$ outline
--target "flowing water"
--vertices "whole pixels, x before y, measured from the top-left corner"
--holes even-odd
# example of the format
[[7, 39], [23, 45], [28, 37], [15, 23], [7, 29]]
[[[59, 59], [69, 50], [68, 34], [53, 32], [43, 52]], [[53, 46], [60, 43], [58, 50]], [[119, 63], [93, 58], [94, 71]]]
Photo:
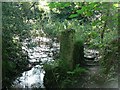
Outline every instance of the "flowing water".
[[[31, 69], [22, 73], [22, 76], [17, 78], [14, 82], [13, 87], [16, 88], [45, 88], [43, 82], [43, 80], [45, 72], [42, 67], [43, 67], [43, 64], [47, 62], [54, 61], [55, 57], [56, 59], [55, 54], [56, 56], [59, 52], [59, 43], [56, 43], [58, 42], [52, 40], [52, 39], [44, 37], [37, 37], [33, 39], [30, 39], [32, 40], [26, 39], [23, 43], [23, 47], [21, 48], [25, 51], [27, 51], [29, 58], [30, 64], [28, 64], [28, 67], [31, 67]], [[31, 48], [30, 46], [31, 44]]]
[[[45, 88], [43, 82], [43, 80], [45, 72], [42, 67], [44, 63], [54, 61], [57, 56], [59, 52], [60, 46], [58, 42], [56, 42], [56, 39], [52, 40], [54, 39], [43, 37], [35, 37], [37, 38], [27, 39], [23, 42], [23, 48], [22, 46], [23, 51], [27, 51], [28, 55], [30, 59], [29, 58], [30, 63], [28, 65], [30, 68], [31, 66], [30, 70], [23, 72], [21, 77], [18, 77], [14, 82], [13, 87], [16, 88]], [[85, 48], [85, 54], [87, 57], [88, 58], [94, 58], [95, 55], [92, 54], [97, 53], [99, 52], [96, 51], [92, 52], [94, 51], [86, 50]]]
[[[23, 43], [23, 48], [22, 46], [23, 51], [27, 51], [29, 58], [30, 64], [29, 62], [28, 67], [30, 67], [30, 69], [26, 71], [23, 72], [21, 77], [19, 77], [12, 83], [14, 83], [12, 87], [15, 88], [45, 88], [44, 83], [43, 85], [43, 80], [45, 72], [43, 68], [43, 64], [49, 62], [54, 61], [58, 56], [59, 51], [60, 47], [59, 43], [55, 40], [57, 39], [52, 40], [54, 39], [43, 37], [37, 37], [35, 38], [30, 39], [32, 40], [26, 39]], [[86, 57], [86, 62], [88, 66], [90, 66], [89, 68], [91, 76], [92, 75], [93, 75], [97, 72], [99, 71], [99, 64], [98, 66], [96, 62], [98, 62], [101, 57], [100, 55], [99, 57], [99, 52], [94, 50], [92, 50], [84, 49], [84, 53], [85, 53], [84, 57]], [[94, 84], [89, 86], [91, 87], [92, 88], [98, 87]], [[115, 87], [117, 87], [117, 84], [114, 84]]]

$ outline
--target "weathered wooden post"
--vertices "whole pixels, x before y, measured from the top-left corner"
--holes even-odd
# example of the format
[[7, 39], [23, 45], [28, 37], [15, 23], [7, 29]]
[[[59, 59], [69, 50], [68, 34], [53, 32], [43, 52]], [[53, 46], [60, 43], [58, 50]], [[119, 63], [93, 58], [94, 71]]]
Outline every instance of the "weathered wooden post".
[[75, 35], [75, 30], [71, 29], [66, 29], [66, 30], [61, 32], [60, 43], [60, 59], [63, 60], [64, 64], [68, 65], [66, 67], [70, 68], [68, 69], [73, 69], [73, 51], [74, 47]]

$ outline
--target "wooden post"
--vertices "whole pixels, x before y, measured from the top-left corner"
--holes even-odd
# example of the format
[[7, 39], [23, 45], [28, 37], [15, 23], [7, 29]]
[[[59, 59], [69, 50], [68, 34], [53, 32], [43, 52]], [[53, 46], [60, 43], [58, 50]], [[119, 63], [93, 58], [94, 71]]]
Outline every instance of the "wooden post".
[[72, 29], [68, 29], [66, 30], [62, 32], [61, 31], [60, 44], [60, 59], [63, 60], [64, 64], [66, 64], [66, 67], [70, 68], [68, 69], [73, 69], [73, 51], [74, 47], [75, 35], [75, 31]]

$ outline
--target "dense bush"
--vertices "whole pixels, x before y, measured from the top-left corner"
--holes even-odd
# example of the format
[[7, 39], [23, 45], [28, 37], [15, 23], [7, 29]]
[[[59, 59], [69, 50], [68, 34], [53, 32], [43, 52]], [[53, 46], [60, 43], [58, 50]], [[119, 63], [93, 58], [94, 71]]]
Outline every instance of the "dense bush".
[[46, 73], [45, 74], [44, 80], [44, 84], [46, 88], [68, 88], [75, 87], [75, 86], [78, 82], [80, 83], [81, 81], [81, 88], [83, 83], [83, 82], [85, 78], [84, 78], [87, 72], [88, 71], [84, 68], [78, 66], [77, 65], [75, 69], [71, 70], [67, 67], [66, 66], [64, 62], [60, 60], [57, 62], [57, 65], [53, 64], [52, 65], [48, 64], [45, 64], [44, 67]]
[[22, 7], [21, 9], [21, 4], [23, 3], [3, 3], [2, 5], [3, 9], [2, 16], [3, 14], [2, 18], [2, 22], [3, 20], [2, 25], [2, 70], [3, 68], [2, 73], [2, 84], [3, 88], [10, 88], [11, 85], [14, 80], [19, 74], [23, 72], [26, 67], [28, 63], [28, 57], [27, 52], [22, 50], [22, 41], [24, 41], [24, 40], [27, 36], [27, 35], [29, 36], [27, 29], [26, 31], [27, 25], [25, 27], [24, 17], [26, 17], [22, 14], [20, 13], [24, 13], [24, 9], [26, 8]]
[[119, 44], [118, 39], [120, 38], [117, 38], [113, 40], [109, 42], [108, 41], [108, 45], [106, 45], [103, 51], [102, 57], [103, 55], [101, 62], [102, 67], [103, 65], [103, 69], [104, 73], [108, 74], [111, 73], [115, 73], [116, 72], [117, 73], [118, 72], [118, 68], [119, 56], [119, 49], [118, 48]]

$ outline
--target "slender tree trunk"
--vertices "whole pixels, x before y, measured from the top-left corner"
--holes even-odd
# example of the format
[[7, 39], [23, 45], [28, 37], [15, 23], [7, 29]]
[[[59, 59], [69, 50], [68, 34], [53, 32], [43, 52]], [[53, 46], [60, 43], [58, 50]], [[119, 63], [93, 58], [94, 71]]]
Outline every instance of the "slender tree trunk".
[[109, 16], [111, 3], [108, 3], [108, 8], [107, 9], [106, 16], [105, 14], [106, 19], [104, 23], [103, 29], [101, 33], [101, 43], [103, 43], [105, 30], [107, 29], [107, 25]]

